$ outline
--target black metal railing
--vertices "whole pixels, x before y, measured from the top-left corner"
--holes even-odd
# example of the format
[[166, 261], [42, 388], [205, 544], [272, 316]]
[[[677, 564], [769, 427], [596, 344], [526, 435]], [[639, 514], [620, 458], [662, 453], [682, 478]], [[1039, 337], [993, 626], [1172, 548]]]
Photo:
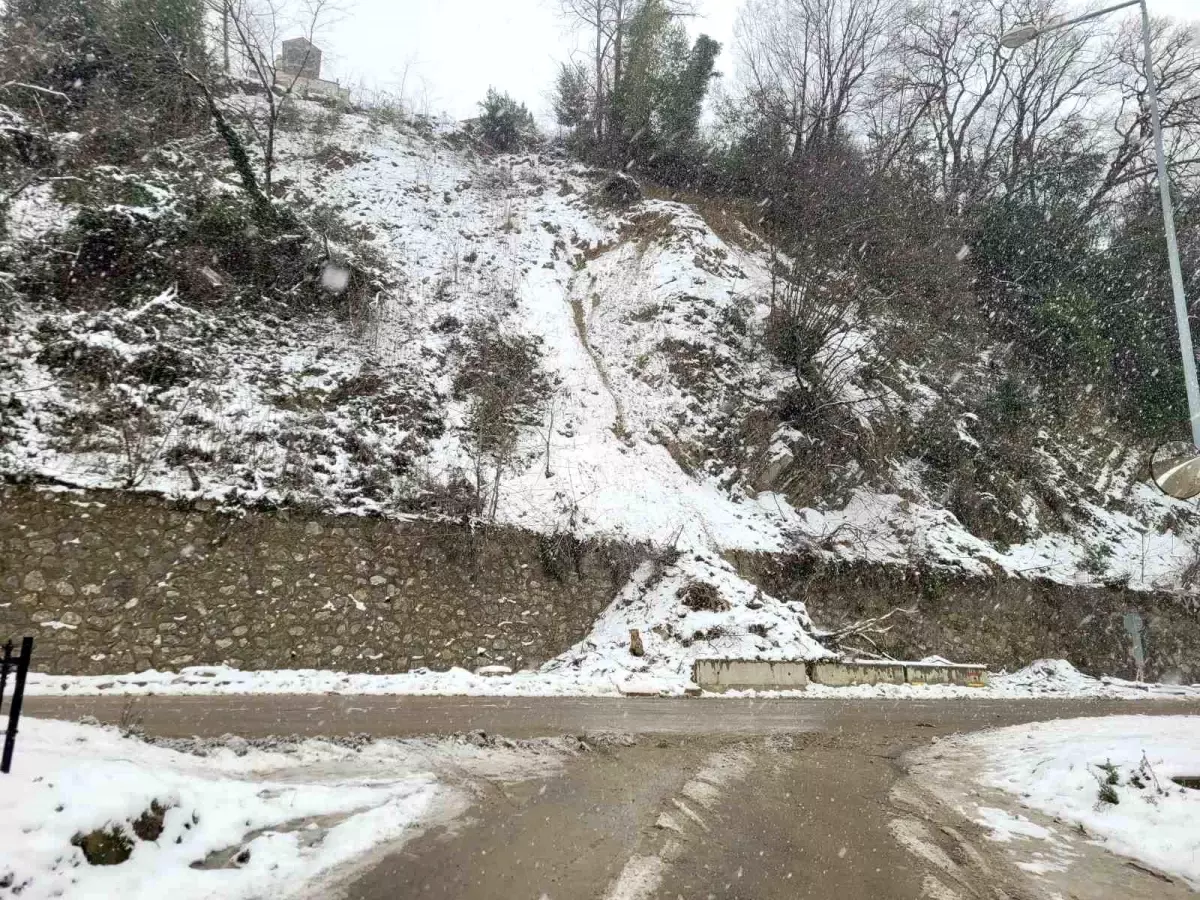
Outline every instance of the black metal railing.
[[9, 773], [10, 771], [23, 701], [24, 689], [33, 649], [33, 637], [22, 638], [21, 651], [17, 657], [13, 655], [13, 641], [7, 641], [3, 648], [3, 656], [0, 660], [0, 704], [2, 704], [7, 683], [9, 670], [14, 668], [16, 673], [2, 755], [0, 759], [0, 773]]

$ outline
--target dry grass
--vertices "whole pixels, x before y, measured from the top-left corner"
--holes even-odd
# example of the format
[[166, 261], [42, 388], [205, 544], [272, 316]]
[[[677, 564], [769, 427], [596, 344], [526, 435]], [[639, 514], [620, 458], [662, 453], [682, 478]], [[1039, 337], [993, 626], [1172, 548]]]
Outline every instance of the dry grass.
[[622, 230], [622, 238], [636, 245], [639, 253], [643, 253], [654, 243], [666, 243], [675, 232], [675, 218], [669, 214], [657, 211], [650, 212], [639, 212], [632, 215]]
[[716, 197], [695, 191], [675, 189], [647, 183], [642, 185], [646, 198], [683, 203], [693, 208], [713, 232], [726, 243], [752, 252], [763, 251], [767, 243], [759, 227], [761, 212], [757, 203], [747, 198]]
[[587, 262], [593, 261], [603, 255], [617, 246], [617, 242], [610, 242], [600, 241], [593, 245], [585, 245], [581, 248], [582, 258]]

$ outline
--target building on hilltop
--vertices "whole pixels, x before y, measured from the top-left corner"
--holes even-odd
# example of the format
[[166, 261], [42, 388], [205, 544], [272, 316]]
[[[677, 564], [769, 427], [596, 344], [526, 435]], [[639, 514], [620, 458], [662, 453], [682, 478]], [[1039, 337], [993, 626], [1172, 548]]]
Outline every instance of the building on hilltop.
[[322, 51], [306, 38], [298, 37], [282, 41], [281, 55], [275, 61], [277, 86], [305, 97], [316, 96], [345, 102], [349, 99], [349, 90], [341, 87], [338, 82], [321, 79], [320, 75], [322, 56]]
[[282, 41], [282, 52], [280, 57], [277, 61], [277, 68], [282, 72], [289, 75], [299, 75], [306, 78], [320, 80], [320, 75], [322, 51], [304, 37], [299, 37]]

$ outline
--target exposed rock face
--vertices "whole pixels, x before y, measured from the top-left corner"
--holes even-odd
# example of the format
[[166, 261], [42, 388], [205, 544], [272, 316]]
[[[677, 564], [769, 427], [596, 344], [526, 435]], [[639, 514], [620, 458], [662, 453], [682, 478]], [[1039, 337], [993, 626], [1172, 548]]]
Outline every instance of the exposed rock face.
[[18, 486], [0, 487], [0, 635], [34, 634], [37, 642], [33, 668], [47, 673], [94, 674], [224, 663], [247, 669], [315, 667], [366, 673], [504, 664], [519, 668], [545, 662], [582, 638], [628, 574], [609, 562], [623, 555], [581, 542], [570, 566], [547, 570], [542, 537], [514, 529], [472, 528], [452, 523], [306, 515], [281, 511], [221, 512], [206, 503], [180, 504], [142, 494], [111, 492], [53, 492]]

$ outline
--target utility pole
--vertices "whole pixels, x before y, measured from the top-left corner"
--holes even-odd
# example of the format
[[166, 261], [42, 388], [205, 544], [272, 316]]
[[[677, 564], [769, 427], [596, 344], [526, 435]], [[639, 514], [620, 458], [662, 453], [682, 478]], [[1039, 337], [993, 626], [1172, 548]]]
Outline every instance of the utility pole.
[[1146, 0], [1126, 0], [1115, 5], [1093, 11], [1069, 20], [1042, 25], [1026, 24], [1011, 29], [999, 38], [1000, 45], [1013, 50], [1040, 36], [1135, 5], [1140, 5], [1144, 55], [1143, 62], [1155, 148], [1158, 178], [1174, 303], [1189, 413], [1189, 420], [1194, 454], [1200, 455], [1200, 387], [1198, 383], [1195, 353], [1191, 333], [1175, 228], [1168, 169], [1165, 157], [1156, 80], [1154, 71], [1150, 22]]

